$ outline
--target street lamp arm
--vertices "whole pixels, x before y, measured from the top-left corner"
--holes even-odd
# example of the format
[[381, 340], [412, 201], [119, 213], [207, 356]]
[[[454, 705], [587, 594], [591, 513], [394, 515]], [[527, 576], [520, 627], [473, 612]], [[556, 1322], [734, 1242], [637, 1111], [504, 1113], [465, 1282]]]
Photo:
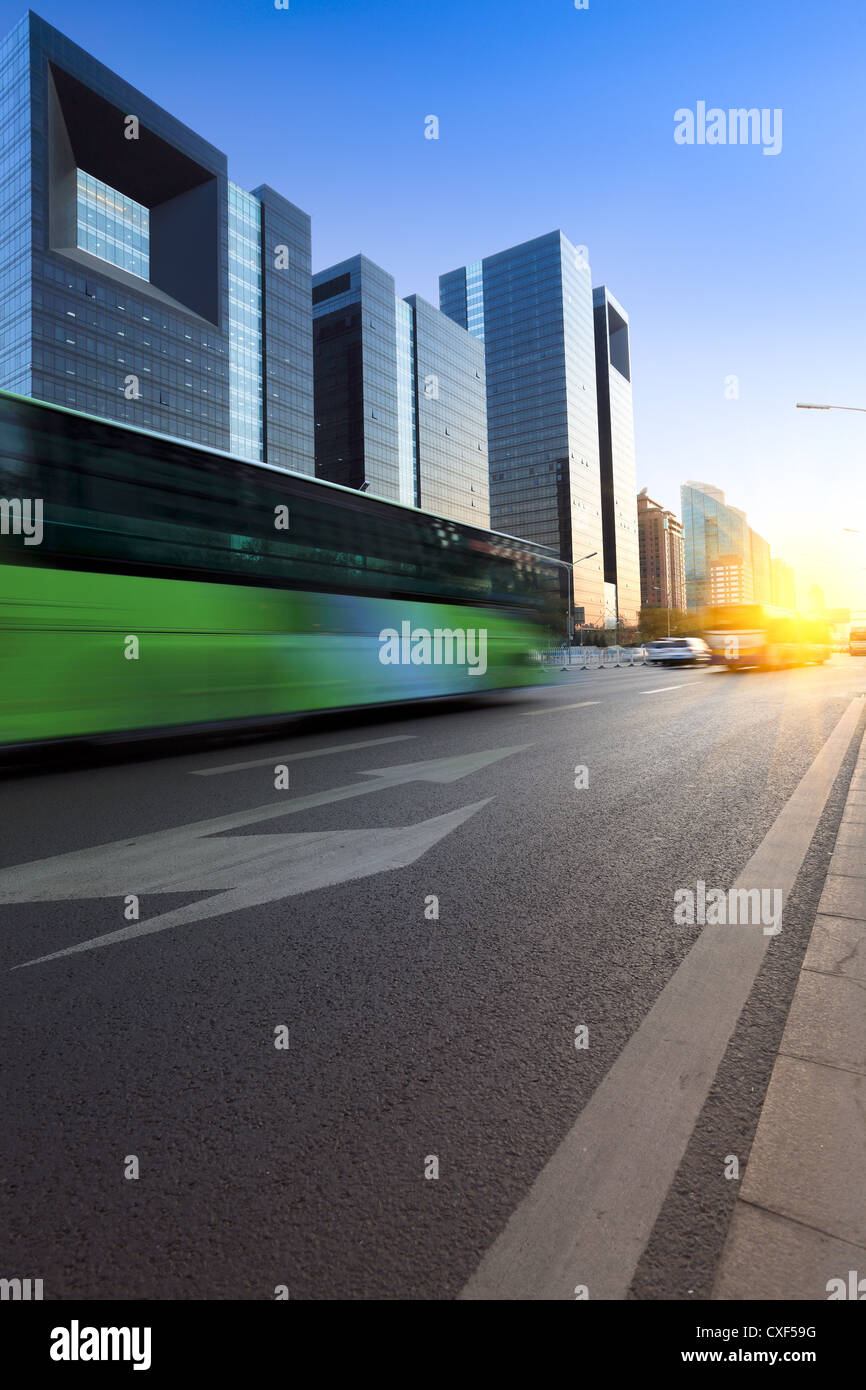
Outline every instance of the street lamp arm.
[[557, 557], [548, 556], [547, 559], [551, 562], [566, 568], [569, 572], [569, 577], [567, 583], [568, 615], [567, 624], [567, 629], [568, 647], [570, 648], [572, 642], [573, 636], [572, 603], [572, 583], [573, 565]]
[[598, 552], [593, 552], [573, 562], [567, 562], [558, 557], [551, 556], [547, 557], [551, 562], [559, 565], [569, 570], [568, 597], [568, 645], [570, 646], [574, 635], [572, 615], [573, 611], [572, 605], [573, 570], [575, 565], [598, 554]]
[[862, 413], [866, 413], [866, 407], [855, 407], [827, 404], [818, 404], [796, 403], [796, 408], [800, 409], [829, 410], [833, 409], [851, 411]]

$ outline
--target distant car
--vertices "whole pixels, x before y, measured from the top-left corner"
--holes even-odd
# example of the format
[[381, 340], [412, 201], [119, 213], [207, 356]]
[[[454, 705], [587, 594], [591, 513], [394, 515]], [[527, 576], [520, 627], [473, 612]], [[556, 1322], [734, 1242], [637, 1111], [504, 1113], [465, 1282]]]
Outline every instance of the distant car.
[[851, 628], [849, 639], [849, 644], [848, 648], [850, 655], [854, 656], [861, 655], [866, 655], [866, 627]]
[[705, 664], [710, 662], [712, 654], [708, 645], [703, 639], [691, 637], [686, 638], [670, 637], [655, 640], [649, 643], [647, 650], [647, 664]]

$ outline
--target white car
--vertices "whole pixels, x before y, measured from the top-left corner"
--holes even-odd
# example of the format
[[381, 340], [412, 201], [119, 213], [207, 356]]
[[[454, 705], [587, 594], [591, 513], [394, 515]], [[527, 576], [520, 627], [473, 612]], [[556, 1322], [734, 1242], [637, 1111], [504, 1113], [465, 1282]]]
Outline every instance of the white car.
[[691, 637], [670, 637], [657, 639], [649, 643], [647, 650], [647, 664], [705, 664], [710, 662], [712, 654], [708, 645], [703, 639]]

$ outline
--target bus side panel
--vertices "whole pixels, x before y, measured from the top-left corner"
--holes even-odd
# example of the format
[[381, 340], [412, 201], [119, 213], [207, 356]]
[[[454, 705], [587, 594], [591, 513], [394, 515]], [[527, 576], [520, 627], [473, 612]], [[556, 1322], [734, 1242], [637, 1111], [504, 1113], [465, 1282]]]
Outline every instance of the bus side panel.
[[[0, 568], [0, 744], [257, 717], [528, 685], [552, 678], [530, 655], [542, 644], [539, 632], [522, 616], [476, 607], [89, 572], [5, 565]], [[380, 633], [389, 627], [401, 635], [405, 621], [414, 629], [475, 631], [470, 664], [382, 664]], [[392, 646], [392, 654], [407, 655], [406, 649]]]

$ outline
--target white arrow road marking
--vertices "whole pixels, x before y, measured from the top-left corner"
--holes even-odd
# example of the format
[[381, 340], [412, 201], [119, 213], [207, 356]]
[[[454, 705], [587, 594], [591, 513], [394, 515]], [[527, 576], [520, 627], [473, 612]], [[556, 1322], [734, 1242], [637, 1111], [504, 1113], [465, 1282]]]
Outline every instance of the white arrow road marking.
[[[227, 886], [230, 890], [13, 967], [18, 969], [189, 924], [409, 865], [489, 802], [490, 798], [413, 826], [390, 829], [225, 837], [197, 845], [197, 864], [160, 877], [159, 886], [152, 885], [140, 891], [161, 892], [194, 888]], [[110, 885], [104, 880], [88, 896], [114, 896], [122, 891], [113, 880]], [[112, 863], [109, 874], [114, 881], [119, 868]]]
[[25, 864], [0, 871], [0, 902], [52, 901], [165, 892], [226, 890], [214, 896], [21, 965], [30, 965], [159, 931], [411, 863], [487, 802], [481, 802], [412, 827], [366, 831], [310, 832], [302, 834], [228, 836], [224, 832], [414, 781], [449, 783], [532, 745], [517, 745], [375, 770], [366, 774], [377, 780], [351, 785]]

